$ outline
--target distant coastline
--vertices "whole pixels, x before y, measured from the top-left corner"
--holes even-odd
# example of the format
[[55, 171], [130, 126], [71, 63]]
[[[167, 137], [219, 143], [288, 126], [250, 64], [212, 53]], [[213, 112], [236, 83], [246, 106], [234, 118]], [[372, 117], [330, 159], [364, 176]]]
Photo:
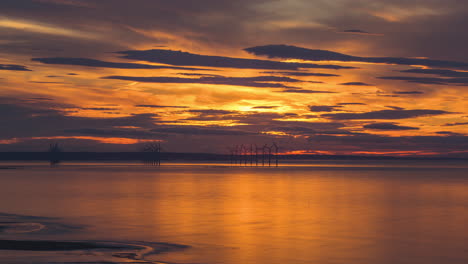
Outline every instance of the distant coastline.
[[[425, 156], [420, 157], [410, 156], [388, 156], [366, 155], [317, 155], [301, 154], [299, 155], [278, 155], [279, 160], [284, 161], [315, 160], [449, 160], [468, 161], [468, 158], [457, 157]], [[140, 161], [145, 160], [147, 153], [141, 152], [62, 152], [60, 155], [60, 161]], [[226, 154], [198, 153], [187, 153], [163, 152], [161, 155], [161, 161], [230, 161], [231, 156]], [[0, 161], [48, 161], [50, 158], [50, 153], [46, 152], [0, 152]]]

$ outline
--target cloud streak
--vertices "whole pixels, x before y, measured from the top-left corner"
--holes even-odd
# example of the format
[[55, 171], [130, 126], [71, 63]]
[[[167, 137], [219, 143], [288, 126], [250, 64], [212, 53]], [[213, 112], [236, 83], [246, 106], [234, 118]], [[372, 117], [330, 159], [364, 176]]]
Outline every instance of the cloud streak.
[[270, 58], [295, 59], [314, 61], [330, 61], [353, 62], [360, 62], [382, 64], [411, 65], [420, 65], [430, 67], [451, 68], [468, 69], [468, 63], [464, 62], [439, 60], [396, 57], [362, 57], [349, 55], [326, 50], [310, 49], [295, 46], [285, 45], [267, 45], [265, 46], [258, 46], [244, 49], [253, 55], [266, 56]]
[[17, 71], [32, 71], [29, 69], [25, 66], [20, 65], [6, 64], [0, 64], [0, 70]]
[[160, 105], [151, 105], [145, 104], [141, 104], [139, 105], [135, 105], [135, 107], [144, 108], [189, 108], [186, 106], [176, 106]]
[[312, 76], [317, 77], [339, 77], [340, 75], [324, 73], [320, 73], [304, 72], [293, 72], [277, 71], [279, 72], [271, 71], [266, 71], [268, 72], [263, 72], [261, 73], [268, 74], [277, 74], [289, 76], [306, 77]]
[[419, 130], [419, 128], [415, 127], [404, 126], [398, 125], [394, 123], [371, 123], [373, 124], [364, 125], [363, 128], [377, 130]]
[[295, 89], [286, 89], [278, 92], [286, 93], [290, 93], [307, 94], [333, 94], [338, 92], [327, 91], [315, 90], [310, 90], [294, 88]]
[[169, 65], [184, 66], [215, 67], [245, 69], [295, 70], [311, 68], [334, 69], [351, 69], [355, 67], [350, 67], [335, 65], [325, 65], [305, 63], [291, 63], [275, 61], [265, 60], [250, 59], [216, 56], [202, 55], [179, 51], [159, 49], [155, 49], [151, 50], [132, 50], [117, 52], [118, 54], [122, 54], [121, 58], [133, 60], [167, 64]]
[[348, 82], [344, 83], [340, 83], [339, 85], [350, 86], [373, 86], [372, 84], [368, 84], [363, 82]]
[[52, 58], [33, 58], [32, 61], [38, 62], [46, 64], [65, 65], [82, 66], [89, 67], [106, 68], [129, 69], [166, 69], [189, 70], [203, 70], [203, 69], [180, 67], [161, 66], [144, 64], [130, 63], [108, 62], [94, 59], [84, 58], [73, 58], [56, 57]]
[[468, 72], [442, 69], [408, 69], [410, 70], [405, 70], [400, 72], [405, 73], [425, 74], [437, 75], [445, 77], [451, 77], [468, 78]]
[[383, 34], [379, 34], [373, 33], [358, 29], [346, 29], [348, 30], [338, 31], [338, 33], [342, 33], [353, 34], [360, 35], [377, 36], [383, 36]]
[[198, 84], [223, 85], [243, 86], [247, 87], [266, 88], [288, 88], [290, 87], [278, 82], [301, 82], [298, 80], [287, 77], [264, 76], [252, 77], [210, 77], [190, 78], [168, 77], [143, 77], [121, 76], [107, 76], [102, 79], [110, 79], [130, 81], [138, 82], [159, 83], [175, 83]]
[[384, 119], [402, 119], [422, 117], [429, 116], [449, 114], [452, 113], [447, 111], [439, 110], [421, 109], [409, 110], [403, 110], [400, 109], [396, 110], [385, 110], [375, 111], [360, 113], [341, 113], [325, 114], [321, 115], [321, 117], [333, 119], [338, 120], [361, 120]]
[[385, 76], [381, 77], [377, 77], [377, 78], [385, 80], [395, 80], [404, 81], [412, 83], [428, 84], [439, 85], [468, 85], [468, 77], [458, 78], [445, 78], [423, 77], [418, 77], [398, 76]]
[[332, 112], [336, 110], [336, 109], [342, 107], [340, 106], [332, 106], [320, 105], [316, 105], [314, 106], [309, 106], [309, 110], [313, 112]]

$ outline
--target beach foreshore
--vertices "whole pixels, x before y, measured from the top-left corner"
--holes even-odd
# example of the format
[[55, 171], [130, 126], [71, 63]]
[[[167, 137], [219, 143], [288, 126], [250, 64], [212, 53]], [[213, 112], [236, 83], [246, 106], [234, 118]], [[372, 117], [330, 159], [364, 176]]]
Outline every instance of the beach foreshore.
[[97, 243], [89, 242], [80, 242], [58, 241], [34, 240], [0, 240], [0, 250], [7, 250], [30, 251], [60, 251], [83, 250], [106, 249], [112, 249], [117, 250], [128, 249], [132, 250], [139, 249], [143, 248], [129, 245], [117, 245], [95, 242]]
[[[182, 250], [189, 246], [175, 244], [155, 242], [111, 241], [100, 241], [88, 240], [82, 241], [66, 240], [68, 236], [62, 240], [50, 239], [45, 239], [41, 236], [52, 230], [62, 230], [53, 227], [61, 224], [50, 222], [53, 218], [49, 218], [30, 216], [24, 216], [0, 213], [0, 233], [0, 263], [8, 263], [3, 261], [16, 261], [13, 263], [38, 263], [42, 264], [45, 258], [46, 263], [159, 263], [163, 262], [148, 261], [147, 256], [168, 252]], [[79, 230], [72, 228], [63, 234], [70, 234], [67, 232]], [[43, 257], [38, 258], [37, 254]]]

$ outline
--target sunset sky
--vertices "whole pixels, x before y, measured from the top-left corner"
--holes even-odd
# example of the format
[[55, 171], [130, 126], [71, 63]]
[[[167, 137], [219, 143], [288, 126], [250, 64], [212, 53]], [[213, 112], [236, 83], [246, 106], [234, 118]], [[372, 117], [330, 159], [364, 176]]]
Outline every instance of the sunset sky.
[[57, 142], [67, 151], [138, 151], [146, 141], [161, 140], [164, 151], [226, 153], [227, 147], [238, 144], [262, 144], [276, 142], [283, 153], [375, 155], [426, 155], [468, 157], [468, 36], [465, 28], [468, 23], [468, 6], [463, 0], [197, 0], [0, 0], [0, 151], [46, 151], [50, 142]]

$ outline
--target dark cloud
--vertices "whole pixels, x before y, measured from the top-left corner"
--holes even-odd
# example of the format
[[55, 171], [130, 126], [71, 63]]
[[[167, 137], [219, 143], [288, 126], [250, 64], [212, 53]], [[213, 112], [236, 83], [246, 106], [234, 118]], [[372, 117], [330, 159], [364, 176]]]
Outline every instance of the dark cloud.
[[[233, 47], [265, 43], [285, 39], [296, 45], [307, 45], [324, 48], [349, 39], [352, 45], [363, 43], [364, 52], [384, 51], [388, 54], [396, 53], [402, 56], [428, 57], [467, 58], [462, 52], [467, 43], [467, 38], [461, 35], [459, 29], [466, 24], [466, 8], [460, 0], [434, 1], [406, 1], [396, 0], [375, 2], [367, 0], [357, 2], [348, 0], [338, 1], [331, 4], [325, 1], [298, 1], [292, 4], [266, 0], [239, 0], [232, 3], [225, 1], [204, 0], [198, 1], [196, 5], [183, 0], [166, 1], [154, 0], [141, 0], [130, 6], [126, 0], [111, 0], [93, 1], [93, 8], [78, 8], [68, 5], [60, 5], [29, 0], [2, 0], [0, 7], [2, 12], [9, 15], [63, 26], [97, 31], [110, 40], [108, 45], [125, 44], [126, 48], [136, 46], [131, 44], [145, 42], [152, 46], [168, 46], [170, 42], [157, 34], [162, 30], [162, 35], [170, 34], [178, 36], [183, 36], [195, 45], [199, 43]], [[376, 38], [356, 38], [350, 34], [337, 34], [332, 28], [384, 33], [386, 37]], [[270, 23], [284, 20], [297, 21], [297, 25], [286, 27]], [[388, 21], [380, 14], [390, 14], [398, 20], [401, 15], [405, 18], [400, 21]], [[150, 32], [155, 31], [151, 44], [151, 38], [137, 32]], [[328, 28], [308, 26], [309, 22], [316, 22]], [[417, 14], [421, 9], [423, 14]]]
[[224, 77], [221, 75], [210, 74], [196, 73], [179, 73], [179, 75], [190, 76], [197, 76], [212, 77]]
[[[156, 115], [146, 114], [115, 118], [96, 118], [65, 116], [58, 110], [48, 109], [46, 105], [36, 104], [32, 105], [24, 105], [0, 104], [0, 112], [10, 114], [0, 116], [0, 139], [65, 136], [69, 137], [90, 136], [103, 138], [110, 137], [141, 139], [164, 139], [168, 149], [172, 150], [187, 151], [187, 144], [196, 145], [200, 144], [209, 146], [209, 150], [215, 150], [218, 145], [227, 142], [245, 142], [251, 139], [255, 142], [272, 141], [272, 136], [261, 132], [277, 131], [292, 135], [307, 136], [315, 149], [319, 151], [329, 151], [339, 153], [348, 153], [362, 150], [367, 152], [378, 151], [414, 151], [447, 153], [459, 151], [466, 151], [468, 142], [467, 137], [454, 133], [439, 133], [444, 136], [392, 137], [350, 132], [343, 129], [344, 124], [337, 122], [305, 122], [299, 121], [277, 120], [289, 115], [276, 113], [241, 112], [212, 109], [193, 109], [186, 112], [200, 115], [209, 114], [220, 116], [227, 115], [232, 115], [247, 125], [228, 127], [215, 126], [167, 125], [160, 124]], [[68, 139], [63, 141], [67, 150], [72, 151], [79, 149], [93, 150], [102, 148], [128, 151], [128, 145], [123, 149], [114, 144], [110, 147], [105, 148], [102, 144], [95, 141], [84, 141], [80, 139]], [[38, 150], [46, 149], [50, 139], [31, 140], [20, 143], [2, 146], [2, 149], [22, 149], [29, 150], [33, 148]], [[305, 143], [299, 137], [294, 144], [288, 139], [286, 146], [297, 144], [303, 147]], [[188, 151], [199, 150], [196, 146]], [[281, 136], [273, 139], [281, 141]], [[137, 146], [130, 146], [132, 150]], [[135, 128], [122, 128], [126, 126]], [[34, 132], [29, 128], [34, 127]]]
[[376, 63], [381, 64], [413, 65], [420, 65], [429, 67], [450, 68], [468, 69], [468, 63], [462, 62], [425, 59], [409, 58], [387, 57], [363, 57], [353, 56], [325, 50], [310, 49], [286, 45], [267, 45], [265, 46], [258, 46], [245, 49], [248, 52], [257, 55], [262, 55], [267, 56], [270, 58], [297, 59], [315, 61], [331, 61], [354, 62]]
[[167, 69], [190, 70], [201, 70], [203, 69], [191, 68], [177, 67], [163, 66], [159, 66], [144, 64], [131, 63], [109, 62], [94, 59], [82, 58], [66, 58], [57, 57], [53, 58], [33, 58], [32, 61], [40, 62], [46, 64], [65, 65], [82, 66], [91, 67], [106, 68], [129, 69]]
[[264, 88], [290, 88], [292, 87], [276, 82], [300, 82], [300, 80], [293, 79], [288, 77], [264, 76], [254, 77], [210, 77], [190, 78], [168, 77], [143, 77], [121, 76], [107, 76], [102, 79], [112, 79], [139, 82], [162, 83], [184, 83], [201, 84], [224, 85], [230, 85], [251, 87]]
[[272, 131], [283, 132], [288, 134], [297, 135], [305, 135], [309, 136], [314, 135], [347, 135], [352, 134], [354, 133], [344, 130], [338, 128], [338, 127], [334, 129], [328, 130], [321, 128], [316, 124], [313, 126], [295, 126], [279, 127], [275, 127], [271, 128]]
[[443, 126], [457, 126], [468, 125], [468, 122], [457, 122], [455, 123], [448, 123]]
[[348, 105], [368, 105], [364, 103], [338, 103], [340, 104], [336, 104], [341, 106]]
[[118, 52], [120, 54], [124, 54], [122, 58], [140, 61], [145, 61], [180, 66], [190, 66], [213, 67], [235, 68], [244, 69], [269, 69], [292, 70], [297, 70], [303, 68], [343, 69], [350, 69], [354, 67], [347, 67], [335, 65], [324, 65], [305, 63], [290, 63], [275, 61], [250, 59], [216, 56], [200, 55], [186, 52], [158, 49], [154, 49], [152, 50], [133, 50]]
[[386, 106], [384, 107], [390, 108], [394, 110], [404, 110], [404, 108], [396, 106]]
[[449, 131], [440, 131], [436, 132], [436, 134], [448, 136], [463, 136], [463, 134], [453, 132]]
[[208, 115], [206, 114], [213, 115], [222, 115], [236, 113], [238, 112], [226, 110], [210, 109], [193, 109], [188, 111], [188, 112], [192, 113], [203, 114]]
[[348, 30], [344, 30], [341, 32], [348, 33], [357, 33], [364, 34], [368, 34], [370, 33], [362, 30], [356, 29], [350, 29]]
[[254, 135], [258, 133], [244, 131], [230, 127], [215, 127], [193, 126], [176, 126], [172, 127], [162, 127], [155, 129], [151, 130], [152, 132], [163, 133], [179, 134], [211, 136], [219, 136], [234, 135], [238, 136], [247, 135]]
[[318, 105], [316, 106], [309, 106], [309, 110], [313, 112], [332, 112], [336, 110], [336, 108], [340, 108], [340, 106], [330, 106], [322, 105]]
[[68, 84], [64, 82], [55, 82], [39, 81], [30, 81], [30, 83], [45, 84]]
[[323, 73], [319, 73], [303, 72], [294, 72], [276, 71], [278, 72], [272, 71], [266, 71], [268, 72], [263, 72], [261, 73], [268, 74], [277, 74], [291, 76], [298, 76], [305, 77], [309, 76], [320, 77], [337, 77], [341, 75]]
[[231, 120], [236, 121], [240, 119], [243, 115], [236, 111], [232, 111], [215, 109], [192, 109], [185, 112], [194, 115], [183, 120], [200, 121], [212, 121]]
[[39, 2], [57, 5], [67, 5], [77, 7], [97, 7], [88, 1], [84, 0], [32, 0], [35, 2]]
[[[0, 131], [0, 139], [11, 139], [15, 138], [28, 141], [32, 138], [51, 138], [48, 141], [55, 137], [71, 137], [90, 136], [104, 139], [110, 137], [137, 139], [157, 139], [166, 138], [170, 135], [181, 134], [188, 136], [205, 136], [209, 141], [211, 136], [236, 136], [257, 135], [258, 131], [252, 131], [242, 130], [243, 126], [238, 127], [200, 126], [182, 125], [178, 126], [172, 125], [165, 125], [164, 122], [160, 122], [155, 114], [137, 114], [125, 117], [109, 118], [97, 118], [70, 116], [66, 116], [63, 112], [52, 109], [48, 109], [48, 105], [33, 104], [35, 105], [26, 105], [0, 104], [0, 112], [10, 114], [0, 116], [0, 126], [3, 128]], [[77, 139], [67, 141], [68, 145], [72, 149], [93, 148], [93, 146]], [[209, 113], [221, 115], [226, 112], [222, 110], [192, 110], [193, 113]], [[4, 149], [14, 149], [15, 145], [7, 145], [1, 147]], [[177, 146], [179, 139], [175, 138], [171, 143]], [[34, 149], [46, 148], [46, 144], [42, 144]], [[29, 145], [34, 148], [34, 143]], [[93, 145], [96, 148], [98, 144]], [[28, 146], [22, 146], [27, 149]]]
[[278, 106], [254, 106], [256, 107], [252, 107], [252, 109], [272, 109], [280, 107]]
[[[121, 144], [110, 144], [105, 145], [95, 140], [85, 140], [79, 138], [86, 136], [105, 139], [111, 137], [133, 139], [164, 139], [166, 148], [172, 151], [203, 151], [207, 147], [206, 151], [219, 151], [219, 146], [231, 142], [245, 142], [251, 140], [255, 142], [271, 142], [273, 136], [259, 132], [270, 131], [272, 127], [303, 127], [313, 129], [317, 131], [330, 131], [343, 126], [342, 124], [330, 122], [315, 123], [275, 120], [289, 116], [290, 114], [228, 111], [216, 109], [193, 109], [185, 111], [209, 120], [216, 120], [223, 117], [230, 116], [246, 125], [225, 127], [221, 126], [194, 126], [189, 124], [177, 125], [166, 125], [158, 119], [156, 114], [144, 114], [113, 118], [96, 118], [68, 116], [58, 110], [48, 108], [52, 105], [48, 103], [22, 105], [0, 104], [0, 112], [10, 114], [0, 116], [0, 139], [20, 139], [18, 143], [0, 145], [3, 150], [13, 150], [40, 151], [47, 148], [50, 140], [57, 141], [64, 145], [67, 151], [86, 151], [105, 150], [128, 151], [134, 149], [138, 146], [128, 145], [124, 139]], [[54, 139], [54, 137], [66, 137], [63, 139]], [[303, 130], [298, 129], [297, 133]]]
[[[249, 112], [239, 112], [232, 114], [228, 117], [222, 115], [212, 116], [210, 120], [208, 116], [201, 121], [220, 120], [232, 120], [243, 125], [232, 127], [220, 127], [215, 129], [234, 129], [235, 131], [240, 130], [249, 135], [256, 135], [258, 141], [250, 141], [253, 139], [250, 136], [240, 141], [242, 143], [249, 142], [263, 142], [262, 138], [268, 138], [271, 136], [267, 132], [284, 132], [290, 135], [310, 135], [313, 133], [318, 133], [343, 134], [347, 132], [339, 129], [345, 125], [340, 123], [332, 122], [315, 122], [293, 121], [281, 119], [289, 117], [291, 116], [289, 114]], [[190, 131], [189, 127], [185, 126], [187, 128], [183, 131]], [[276, 138], [277, 140], [281, 138]]]
[[407, 73], [426, 74], [437, 75], [445, 77], [453, 77], [464, 78], [468, 78], [468, 72], [450, 70], [442, 69], [411, 69], [407, 70], [401, 71], [403, 73]]
[[53, 99], [44, 97], [36, 97], [32, 98], [27, 98], [31, 100], [46, 101], [53, 101]]
[[369, 84], [361, 82], [348, 82], [344, 83], [340, 83], [339, 85], [352, 86], [374, 86], [371, 84]]
[[344, 107], [348, 105], [365, 105], [367, 104], [359, 103], [339, 103], [335, 105], [324, 105], [308, 106], [310, 111], [315, 112], [328, 112], [339, 111]]
[[[9, 113], [6, 115], [2, 115], [0, 116], [1, 120], [8, 121], [12, 121], [16, 119], [14, 118], [24, 118], [32, 116], [39, 116], [46, 115], [55, 114], [58, 112], [57, 111], [46, 108], [39, 108], [24, 106], [18, 106], [14, 104], [10, 104], [2, 102], [0, 102], [0, 112], [5, 113]], [[9, 99], [7, 98], [4, 100], [6, 101]], [[8, 123], [4, 123], [5, 125]]]
[[361, 133], [357, 134], [334, 136], [336, 135], [322, 135], [324, 134], [314, 135], [309, 137], [310, 142], [314, 144], [314, 149], [339, 153], [355, 152], [356, 150], [371, 153], [375, 152], [382, 153], [388, 152], [392, 153], [403, 152], [401, 153], [409, 152], [416, 153], [413, 155], [428, 153], [433, 153], [448, 154], [452, 152], [465, 152], [468, 148], [468, 137], [460, 135], [434, 136], [409, 136], [391, 137], [387, 136]]
[[262, 126], [256, 125], [260, 122], [251, 122], [250, 128], [253, 130], [271, 131], [290, 132], [294, 134], [300, 135], [301, 134], [306, 136], [312, 133], [332, 133], [331, 130], [335, 134], [343, 134], [348, 132], [342, 129], [345, 125], [339, 122], [312, 122], [298, 121], [271, 119], [266, 118], [266, 116], [257, 115], [256, 118], [259, 119], [263, 118], [265, 122], [262, 123]]
[[382, 34], [371, 33], [363, 30], [357, 29], [349, 29], [341, 31], [337, 32], [339, 33], [347, 33], [351, 34], [366, 35], [377, 36], [381, 36]]
[[[448, 67], [457, 66], [451, 60], [468, 61], [468, 53], [464, 52], [468, 43], [468, 37], [461, 31], [468, 22], [467, 7], [463, 1], [455, 0], [438, 1], [432, 0], [406, 1], [402, 0], [376, 1], [365, 0], [361, 1], [346, 0], [340, 1], [295, 1], [293, 5], [287, 1], [253, 0], [224, 1], [216, 0], [187, 1], [183, 0], [139, 0], [131, 3], [127, 0], [1, 0], [0, 5], [1, 14], [8, 19], [23, 21], [56, 29], [67, 30], [97, 37], [93, 39], [26, 31], [20, 28], [0, 29], [2, 37], [0, 48], [5, 63], [11, 62], [21, 64], [16, 58], [40, 58], [53, 57], [92, 58], [104, 63], [108, 60], [105, 52], [132, 49], [136, 47], [164, 46], [185, 49], [211, 51], [205, 54], [239, 53], [234, 49], [271, 43], [280, 39], [297, 46], [305, 45], [319, 49], [329, 49], [352, 50], [361, 57], [338, 54], [337, 58], [347, 61], [410, 65], [423, 63]], [[37, 130], [38, 135], [59, 135], [61, 129], [92, 134], [102, 133], [117, 134], [122, 132], [112, 130], [111, 123], [126, 123], [121, 119], [89, 119], [65, 116], [60, 112], [43, 107], [6, 123], [2, 123], [0, 134], [19, 129], [18, 136]], [[444, 137], [424, 138], [389, 138], [353, 134], [348, 137], [312, 138], [312, 147], [323, 150], [389, 150], [394, 149], [443, 150], [443, 144], [447, 143], [446, 151], [468, 149], [458, 137]], [[464, 72], [421, 69], [392, 75], [402, 75], [413, 74], [417, 77], [442, 77], [435, 80], [409, 80], [412, 84], [401, 83], [400, 87], [395, 86], [384, 93], [366, 95], [379, 96], [379, 106], [396, 104], [391, 97], [419, 95], [417, 83], [430, 84], [464, 85], [465, 83], [449, 83], [446, 78], [465, 78]], [[333, 129], [325, 131], [296, 123], [275, 124], [283, 117], [270, 114], [264, 116], [230, 113], [225, 116], [249, 121], [249, 131], [265, 131], [274, 127], [302, 135], [307, 132], [313, 135], [333, 133]], [[295, 74], [286, 74], [286, 70], [298, 70], [300, 64], [285, 64], [275, 60], [271, 66], [267, 60], [232, 61], [233, 58], [220, 57], [222, 67], [266, 67], [282, 70], [281, 76], [316, 79], [306, 71]], [[132, 116], [127, 119], [128, 126], [137, 126], [138, 121], [146, 129], [156, 129], [157, 117]], [[314, 97], [314, 93], [328, 93], [332, 92], [287, 88], [284, 92], [307, 93], [311, 95], [296, 94], [297, 99], [304, 97]], [[95, 88], [94, 82], [86, 82], [90, 88], [83, 86], [87, 74], [83, 72], [80, 79], [80, 90]], [[195, 62], [189, 62], [205, 67], [213, 58], [197, 57]], [[442, 91], [427, 96], [439, 96], [438, 103], [446, 97], [454, 96]], [[354, 36], [371, 32], [381, 32], [386, 35], [380, 37]], [[66, 75], [61, 66], [54, 66], [49, 69], [57, 69], [56, 75]], [[64, 94], [58, 94], [55, 103], [64, 96], [71, 96], [69, 91]], [[366, 57], [380, 54], [392, 56], [388, 58]], [[197, 101], [198, 107], [208, 107], [205, 101]], [[346, 29], [348, 34], [338, 34], [335, 29]], [[443, 58], [439, 61], [412, 58]], [[186, 137], [189, 144], [192, 139], [187, 133], [178, 139]], [[8, 108], [5, 113], [0, 119], [8, 119]], [[361, 75], [363, 82], [373, 82]], [[50, 116], [54, 121], [48, 122], [44, 116]], [[184, 57], [174, 51], [173, 57]], [[210, 75], [191, 75], [209, 77], [222, 77]], [[155, 103], [148, 100], [134, 103]], [[133, 72], [119, 75], [138, 75]], [[463, 100], [461, 89], [458, 100]], [[314, 22], [321, 26], [308, 26]], [[39, 93], [28, 97], [43, 96]], [[205, 142], [212, 143], [209, 136]], [[171, 112], [181, 109], [166, 109]], [[219, 118], [223, 115], [211, 113]], [[236, 58], [242, 55], [228, 55]], [[36, 67], [26, 66], [36, 71]], [[402, 104], [404, 98], [397, 99]], [[417, 99], [427, 100], [426, 96]], [[203, 117], [208, 119], [208, 113]]]
[[[379, 91], [378, 91], [374, 93], [367, 93], [370, 94], [374, 94], [375, 96], [382, 97], [390, 97], [397, 98], [395, 97], [400, 97], [402, 96], [392, 93], [393, 94], [389, 94]], [[359, 93], [354, 93], [354, 95], [356, 95]]]
[[258, 126], [259, 129], [265, 129], [265, 126], [268, 126], [281, 122], [279, 119], [288, 118], [292, 116], [287, 113], [267, 112], [241, 112], [236, 116], [234, 118], [237, 122], [245, 124], [249, 124], [253, 126]]
[[175, 106], [159, 105], [150, 105], [144, 104], [146, 105], [140, 104], [142, 105], [135, 105], [135, 107], [144, 108], [189, 108], [186, 106]]
[[143, 139], [147, 139], [164, 138], [168, 135], [161, 133], [157, 133], [152, 131], [132, 129], [107, 129], [85, 128], [79, 129], [68, 129], [64, 130], [65, 135], [66, 134], [78, 136], [81, 135], [91, 136], [106, 137], [120, 137], [124, 138]]
[[312, 126], [316, 129], [320, 130], [327, 129], [333, 129], [344, 126], [341, 123], [329, 122], [314, 123], [310, 122], [288, 121], [289, 118], [297, 118], [298, 114], [294, 113], [261, 112], [245, 111], [232, 111], [212, 109], [206, 109], [202, 110], [190, 110], [186, 112], [196, 115], [184, 120], [199, 121], [214, 121], [229, 120], [238, 123], [247, 124], [241, 127], [252, 132], [260, 131], [258, 130], [266, 131], [279, 126], [297, 126], [308, 127]]
[[29, 69], [25, 66], [20, 65], [6, 64], [0, 64], [0, 70], [18, 71], [32, 71]]
[[384, 110], [368, 112], [360, 113], [343, 113], [325, 114], [321, 115], [321, 117], [333, 119], [338, 120], [358, 120], [381, 119], [402, 119], [429, 116], [437, 115], [450, 114], [451, 112], [444, 111], [440, 110], [417, 109], [415, 110]]
[[367, 129], [382, 130], [418, 130], [420, 129], [416, 127], [402, 126], [398, 125], [394, 123], [373, 123], [371, 124], [365, 125], [362, 127]]
[[131, 126], [147, 128], [152, 128], [158, 117], [154, 114], [138, 114], [125, 117], [109, 118], [95, 118], [72, 116], [68, 116], [63, 112], [52, 108], [53, 104], [49, 102], [40, 102], [33, 104], [25, 104], [21, 105], [4, 103], [0, 103], [0, 112], [9, 114], [0, 116], [0, 138], [5, 139], [27, 137], [64, 136], [64, 130], [70, 130], [87, 128], [106, 129], [110, 129], [116, 126]]
[[313, 90], [297, 89], [286, 89], [278, 92], [289, 93], [311, 93], [309, 94], [318, 93], [324, 93], [326, 94], [335, 93], [337, 92], [325, 91]]
[[272, 122], [272, 120], [288, 117], [290, 115], [271, 112], [247, 112], [233, 111], [210, 109], [204, 110], [191, 110], [187, 112], [197, 115], [184, 120], [201, 121], [210, 121], [229, 120], [241, 123], [248, 124], [257, 125], [261, 124], [263, 125], [268, 124]]
[[393, 92], [393, 94], [404, 95], [417, 95], [424, 94], [424, 92], [418, 91], [397, 91]]
[[439, 85], [468, 85], [468, 77], [458, 78], [445, 78], [423, 77], [419, 77], [399, 76], [386, 76], [382, 77], [378, 77], [376, 78], [387, 80], [395, 80], [406, 81], [412, 83], [430, 84]]
[[355, 61], [357, 57], [352, 56], [330, 51], [324, 50], [315, 50], [298, 47], [294, 46], [282, 45], [268, 45], [264, 46], [260, 46], [243, 49], [248, 52], [255, 55], [266, 56], [270, 58], [295, 59], [307, 60], [318, 61]]
[[116, 110], [120, 110], [120, 108], [116, 108], [100, 107], [83, 107], [78, 109], [85, 110], [102, 111], [109, 111]]

